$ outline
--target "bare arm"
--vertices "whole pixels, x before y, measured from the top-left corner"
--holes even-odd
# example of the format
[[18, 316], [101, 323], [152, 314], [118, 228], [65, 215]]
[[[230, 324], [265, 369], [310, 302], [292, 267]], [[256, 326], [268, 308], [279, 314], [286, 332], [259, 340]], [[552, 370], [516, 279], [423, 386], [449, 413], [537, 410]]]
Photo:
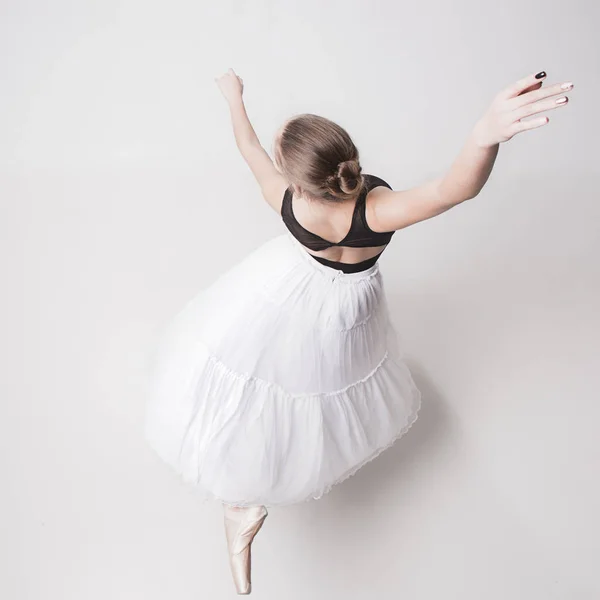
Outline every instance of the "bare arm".
[[368, 218], [371, 228], [377, 231], [388, 231], [397, 230], [438, 215], [469, 199], [474, 198], [484, 186], [492, 170], [499, 148], [498, 144], [485, 148], [478, 145], [474, 133], [471, 133], [459, 154], [445, 176], [434, 179], [423, 184], [407, 190], [394, 191], [384, 187], [377, 188], [371, 193], [373, 198], [370, 204], [371, 214]]
[[542, 80], [547, 75], [542, 71], [538, 76], [530, 75], [505, 88], [496, 97], [488, 110], [475, 125], [459, 154], [445, 175], [409, 190], [393, 191], [386, 188], [376, 188], [372, 193], [370, 224], [375, 231], [389, 231], [396, 230], [438, 215], [461, 203], [478, 195], [489, 178], [497, 156], [500, 143], [507, 141], [520, 132], [536, 128], [548, 123], [548, 116], [524, 121], [524, 117], [565, 105], [567, 101], [559, 102], [550, 97], [573, 87], [572, 83], [557, 84], [541, 90]]
[[441, 204], [450, 208], [478, 195], [490, 176], [499, 150], [499, 143], [491, 146], [481, 146], [478, 141], [477, 125], [468, 137], [466, 142], [445, 176], [439, 181], [439, 196]]
[[279, 214], [281, 210], [283, 196], [288, 184], [282, 175], [277, 170], [270, 157], [261, 144], [249, 119], [243, 99], [243, 80], [230, 68], [226, 73], [219, 78], [215, 78], [221, 91], [228, 102], [235, 141], [239, 151], [251, 170], [259, 185], [264, 198], [271, 207]]
[[251, 144], [260, 144], [258, 137], [249, 119], [242, 96], [231, 98], [229, 105], [231, 122], [236, 143], [240, 150]]

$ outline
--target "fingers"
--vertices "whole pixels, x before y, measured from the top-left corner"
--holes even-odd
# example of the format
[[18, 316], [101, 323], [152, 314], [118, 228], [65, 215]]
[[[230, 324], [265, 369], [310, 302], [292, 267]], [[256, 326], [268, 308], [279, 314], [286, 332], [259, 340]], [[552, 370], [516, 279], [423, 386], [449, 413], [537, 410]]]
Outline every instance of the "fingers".
[[509, 101], [511, 108], [519, 108], [527, 104], [541, 100], [558, 94], [562, 94], [573, 89], [574, 86], [572, 82], [565, 82], [563, 83], [558, 83], [547, 87], [543, 89], [538, 89], [519, 96]]
[[215, 81], [222, 78], [233, 75], [234, 76], [241, 80], [241, 78], [237, 75], [233, 69], [234, 68], [229, 68], [225, 73], [216, 78], [215, 77]]
[[519, 133], [532, 129], [538, 128], [545, 125], [549, 122], [549, 118], [545, 116], [539, 118], [533, 119], [526, 121], [518, 121], [514, 123], [511, 127], [510, 133], [511, 137]]
[[518, 120], [547, 110], [550, 110], [564, 106], [568, 103], [568, 96], [562, 96], [556, 99], [550, 98], [527, 104], [514, 110], [512, 113], [513, 118]]
[[546, 75], [545, 71], [541, 71], [538, 73], [529, 75], [508, 86], [503, 92], [502, 95], [507, 99], [513, 98], [524, 92], [526, 89], [545, 79]]
[[534, 90], [538, 90], [542, 86], [543, 82], [540, 81], [524, 89], [517, 97], [517, 99], [523, 97], [523, 95], [525, 95], [529, 92]]

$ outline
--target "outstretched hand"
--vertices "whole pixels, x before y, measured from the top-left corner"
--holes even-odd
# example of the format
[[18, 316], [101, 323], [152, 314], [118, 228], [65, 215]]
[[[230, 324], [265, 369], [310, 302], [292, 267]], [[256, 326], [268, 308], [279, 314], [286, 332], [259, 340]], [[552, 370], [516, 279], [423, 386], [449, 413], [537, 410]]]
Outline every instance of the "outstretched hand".
[[542, 83], [547, 74], [543, 71], [536, 75], [532, 74], [510, 85], [498, 93], [487, 111], [476, 124], [474, 134], [477, 144], [482, 147], [490, 147], [509, 140], [518, 133], [540, 127], [547, 124], [549, 120], [547, 116], [526, 120], [522, 119], [538, 113], [564, 106], [568, 103], [568, 99], [565, 95], [555, 99], [551, 97], [573, 88], [573, 83], [569, 82], [554, 84], [541, 90]]
[[230, 102], [242, 96], [243, 92], [243, 80], [236, 74], [231, 67], [226, 73], [215, 79], [215, 81], [226, 100]]

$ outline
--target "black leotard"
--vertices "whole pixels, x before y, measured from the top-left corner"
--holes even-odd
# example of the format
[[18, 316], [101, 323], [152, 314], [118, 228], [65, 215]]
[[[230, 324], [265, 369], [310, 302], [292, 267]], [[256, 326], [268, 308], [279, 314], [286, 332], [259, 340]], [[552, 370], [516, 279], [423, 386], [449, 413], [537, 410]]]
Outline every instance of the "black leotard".
[[[296, 220], [292, 208], [292, 192], [289, 186], [285, 191], [281, 211], [281, 216], [285, 224], [294, 237], [303, 245], [312, 250], [319, 251], [334, 246], [357, 247], [374, 247], [388, 244], [395, 231], [383, 232], [375, 232], [370, 229], [366, 220], [366, 197], [369, 191], [375, 187], [384, 186], [393, 189], [382, 179], [374, 175], [364, 174], [365, 182], [365, 187], [356, 201], [349, 232], [340, 242], [334, 243], [324, 239], [306, 229]], [[383, 251], [373, 257], [357, 263], [345, 263], [331, 260], [308, 253], [316, 260], [325, 265], [350, 273], [362, 271], [373, 266]]]

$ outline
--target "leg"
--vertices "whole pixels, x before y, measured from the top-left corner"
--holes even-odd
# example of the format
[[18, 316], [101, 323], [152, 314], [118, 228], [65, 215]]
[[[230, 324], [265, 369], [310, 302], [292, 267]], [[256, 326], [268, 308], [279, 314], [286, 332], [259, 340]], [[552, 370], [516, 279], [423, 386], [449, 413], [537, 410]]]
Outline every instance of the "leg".
[[246, 507], [237, 507], [223, 503], [225, 528], [230, 562], [230, 566], [236, 589], [238, 594], [251, 594], [251, 545], [254, 538], [262, 526], [268, 513], [266, 507], [262, 505]]

